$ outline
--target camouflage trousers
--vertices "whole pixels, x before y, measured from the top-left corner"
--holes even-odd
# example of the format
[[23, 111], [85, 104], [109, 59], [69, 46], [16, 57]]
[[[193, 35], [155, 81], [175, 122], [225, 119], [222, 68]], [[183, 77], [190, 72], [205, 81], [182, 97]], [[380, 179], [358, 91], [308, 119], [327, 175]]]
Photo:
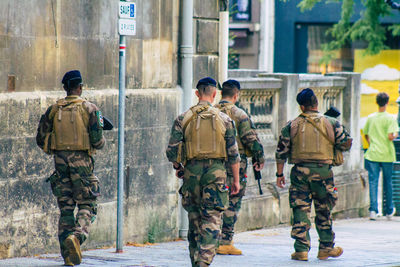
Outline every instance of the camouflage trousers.
[[331, 209], [335, 206], [337, 199], [337, 191], [334, 185], [333, 173], [329, 165], [325, 164], [309, 163], [297, 164], [292, 168], [290, 176], [291, 184], [289, 190], [289, 197], [290, 205], [293, 211], [291, 238], [295, 239], [294, 247], [297, 252], [310, 251], [310, 241], [309, 230], [311, 226], [310, 217], [311, 207], [312, 201], [314, 201], [315, 213], [315, 223], [319, 238], [319, 249], [329, 248], [333, 248], [335, 235], [332, 229], [332, 224]]
[[198, 266], [202, 264], [210, 265], [215, 255], [222, 224], [222, 213], [226, 208], [228, 204], [228, 189], [226, 185], [226, 173], [223, 160], [190, 160], [185, 167], [183, 184], [179, 191], [182, 197], [182, 205], [188, 213], [189, 223], [188, 238], [190, 255], [192, 266]]
[[[49, 179], [53, 193], [57, 199], [58, 206], [60, 210], [60, 215], [58, 229], [58, 235], [62, 257], [66, 258], [66, 250], [64, 246], [64, 241], [69, 235], [73, 234], [77, 237], [81, 244], [87, 239], [89, 231], [89, 227], [95, 220], [97, 212], [97, 208], [96, 199], [99, 194], [99, 181], [93, 174], [94, 163], [92, 157], [89, 156], [87, 152], [81, 151], [57, 151], [54, 157], [56, 170]], [[76, 207], [78, 208], [77, 213], [75, 218], [74, 212]]]
[[[245, 155], [241, 155], [240, 168], [239, 172], [240, 176], [240, 192], [236, 195], [229, 195], [229, 204], [228, 209], [224, 211], [223, 216], [222, 232], [219, 244], [222, 245], [228, 245], [232, 243], [234, 232], [234, 226], [237, 220], [239, 211], [241, 207], [242, 198], [245, 194], [245, 192], [247, 181], [246, 177], [247, 177], [246, 173], [247, 169], [247, 158]], [[233, 182], [233, 175], [231, 169], [227, 165], [227, 182], [230, 188]]]

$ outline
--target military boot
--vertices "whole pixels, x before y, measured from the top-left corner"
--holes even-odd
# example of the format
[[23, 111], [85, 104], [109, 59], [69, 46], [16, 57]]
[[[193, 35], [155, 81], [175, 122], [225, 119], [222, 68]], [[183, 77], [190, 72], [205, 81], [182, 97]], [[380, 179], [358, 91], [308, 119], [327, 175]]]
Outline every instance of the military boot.
[[74, 266], [74, 265], [69, 258], [70, 257], [66, 257], [65, 259], [64, 257], [64, 266]]
[[308, 252], [304, 251], [305, 252], [295, 252], [291, 254], [291, 259], [293, 260], [304, 261], [308, 261]]
[[242, 255], [242, 251], [238, 249], [234, 246], [233, 247], [233, 243], [232, 243], [228, 245], [220, 245], [217, 250], [217, 254], [226, 255]]
[[64, 244], [67, 250], [68, 256], [68, 257], [73, 264], [78, 265], [81, 263], [82, 257], [80, 247], [80, 243], [76, 236], [75, 235], [71, 235], [67, 237], [67, 238], [64, 242]]
[[322, 249], [319, 250], [317, 258], [321, 260], [324, 260], [330, 258], [328, 257], [333, 257], [335, 258], [341, 256], [343, 253], [343, 249], [340, 247], [336, 247], [332, 248]]

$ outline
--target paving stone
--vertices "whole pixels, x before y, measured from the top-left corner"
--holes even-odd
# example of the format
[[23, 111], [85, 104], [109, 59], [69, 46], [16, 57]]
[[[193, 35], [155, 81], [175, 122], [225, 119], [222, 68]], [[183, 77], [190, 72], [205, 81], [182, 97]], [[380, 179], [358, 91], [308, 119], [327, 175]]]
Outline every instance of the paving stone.
[[[212, 266], [218, 267], [261, 266], [358, 266], [400, 266], [400, 245], [399, 241], [400, 231], [400, 217], [396, 217], [390, 222], [385, 217], [381, 217], [376, 221], [370, 221], [366, 218], [335, 221], [334, 228], [336, 235], [336, 244], [344, 249], [344, 253], [340, 258], [321, 261], [316, 258], [318, 251], [318, 239], [315, 227], [310, 230], [312, 244], [312, 248], [309, 254], [309, 262], [292, 261], [289, 256], [293, 251], [293, 241], [290, 237], [290, 226], [285, 226], [240, 233], [235, 236], [234, 241], [236, 246], [244, 252], [242, 256], [227, 256], [217, 255], [214, 260]], [[190, 261], [186, 240], [176, 242], [169, 242], [141, 247], [126, 246], [123, 253], [115, 254], [115, 248], [92, 250], [83, 252], [83, 259], [81, 267], [100, 266], [190, 266]], [[0, 260], [0, 266], [59, 266], [64, 263], [58, 254], [47, 254], [35, 257], [19, 258]]]

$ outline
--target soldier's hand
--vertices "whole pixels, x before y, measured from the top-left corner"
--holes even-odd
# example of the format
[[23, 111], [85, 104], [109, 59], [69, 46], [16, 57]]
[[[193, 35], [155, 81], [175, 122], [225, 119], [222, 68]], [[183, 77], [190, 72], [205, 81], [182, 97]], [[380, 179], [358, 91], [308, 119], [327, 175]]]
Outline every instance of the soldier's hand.
[[285, 184], [285, 176], [281, 176], [283, 177], [277, 177], [276, 183], [279, 188], [284, 188]]
[[177, 170], [176, 171], [176, 177], [180, 179], [183, 179], [184, 177], [184, 170], [185, 169], [181, 168]]
[[253, 164], [255, 170], [257, 171], [261, 171], [263, 169], [264, 165], [264, 163], [259, 163], [257, 162]]
[[234, 195], [235, 195], [239, 193], [240, 188], [240, 184], [238, 181], [237, 183], [233, 183], [231, 186], [231, 193], [229, 194]]

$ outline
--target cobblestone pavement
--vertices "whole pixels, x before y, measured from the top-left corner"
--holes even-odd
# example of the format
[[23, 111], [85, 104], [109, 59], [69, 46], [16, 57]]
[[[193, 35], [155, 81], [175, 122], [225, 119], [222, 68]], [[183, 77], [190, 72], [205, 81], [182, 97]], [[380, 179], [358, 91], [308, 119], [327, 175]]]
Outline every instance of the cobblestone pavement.
[[[248, 266], [355, 266], [400, 266], [400, 217], [396, 217], [389, 222], [384, 216], [375, 221], [370, 221], [366, 218], [335, 221], [334, 228], [336, 235], [336, 244], [344, 248], [344, 253], [340, 258], [321, 261], [316, 258], [318, 250], [318, 239], [315, 228], [311, 229], [312, 248], [309, 254], [309, 262], [292, 261], [289, 256], [293, 251], [293, 241], [290, 237], [290, 227], [286, 226], [240, 233], [235, 236], [235, 245], [244, 252], [242, 256], [216, 256], [212, 265], [224, 267], [239, 266], [243, 267]], [[81, 267], [97, 266], [190, 266], [190, 263], [186, 241], [163, 243], [141, 247], [126, 246], [123, 253], [119, 254], [115, 253], [115, 248], [92, 250], [83, 252], [84, 257]], [[35, 257], [16, 258], [0, 260], [0, 266], [59, 266], [63, 264], [62, 258], [57, 254], [48, 254]]]

